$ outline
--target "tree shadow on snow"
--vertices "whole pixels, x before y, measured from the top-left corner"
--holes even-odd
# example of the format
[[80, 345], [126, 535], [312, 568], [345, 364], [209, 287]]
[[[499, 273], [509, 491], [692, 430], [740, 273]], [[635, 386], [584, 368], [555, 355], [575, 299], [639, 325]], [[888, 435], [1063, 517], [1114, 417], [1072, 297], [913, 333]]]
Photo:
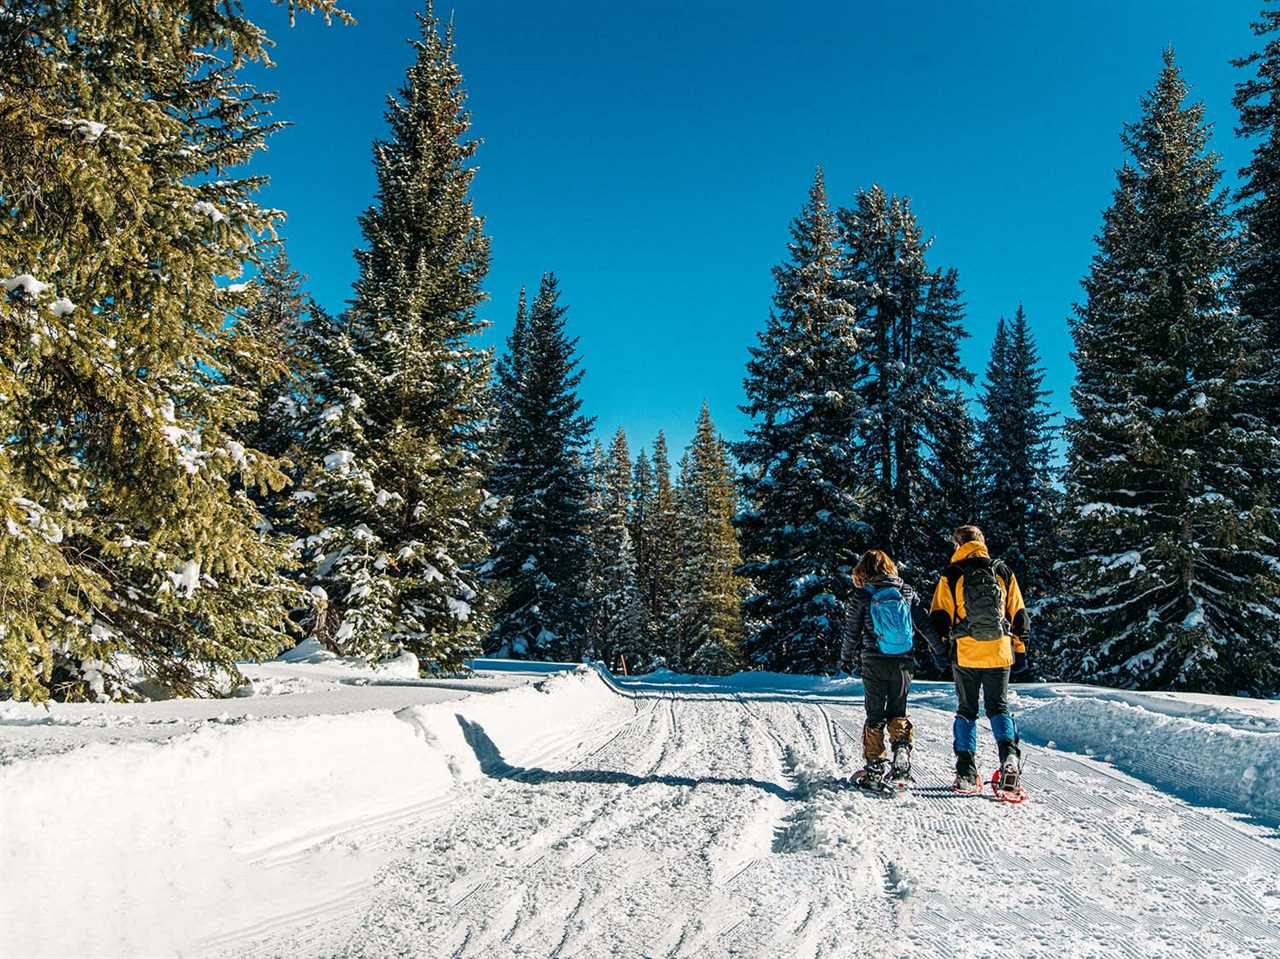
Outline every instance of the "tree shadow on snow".
[[709, 785], [735, 786], [756, 788], [774, 795], [786, 801], [793, 801], [803, 797], [776, 783], [742, 777], [718, 777], [710, 776], [698, 778], [670, 775], [648, 774], [640, 775], [621, 771], [584, 769], [548, 770], [536, 767], [521, 767], [510, 764], [502, 756], [499, 748], [480, 725], [455, 714], [467, 744], [473, 751], [483, 773], [491, 778], [511, 780], [535, 785], [546, 783], [594, 783], [636, 786], [658, 784], [676, 787], [693, 787]]

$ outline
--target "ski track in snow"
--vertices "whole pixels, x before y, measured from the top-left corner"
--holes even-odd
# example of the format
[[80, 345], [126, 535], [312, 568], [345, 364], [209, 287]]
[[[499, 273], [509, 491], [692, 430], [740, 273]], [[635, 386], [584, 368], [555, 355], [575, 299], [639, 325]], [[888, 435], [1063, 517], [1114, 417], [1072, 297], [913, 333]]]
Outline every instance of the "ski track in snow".
[[[514, 766], [480, 726], [458, 718], [486, 776], [398, 817], [390, 834], [365, 821], [325, 840], [399, 844], [371, 885], [208, 944], [204, 954], [231, 957], [478, 957], [953, 957], [1262, 957], [1280, 954], [1280, 844], [1274, 831], [1218, 810], [1195, 807], [1089, 758], [1026, 746], [1029, 802], [1018, 807], [951, 793], [950, 712], [914, 704], [916, 788], [892, 799], [864, 795], [844, 783], [861, 761], [861, 701], [796, 692], [639, 683], [585, 737], [548, 742]], [[305, 853], [306, 844], [254, 852], [265, 864]], [[989, 774], [996, 760], [985, 728], [980, 763]]]

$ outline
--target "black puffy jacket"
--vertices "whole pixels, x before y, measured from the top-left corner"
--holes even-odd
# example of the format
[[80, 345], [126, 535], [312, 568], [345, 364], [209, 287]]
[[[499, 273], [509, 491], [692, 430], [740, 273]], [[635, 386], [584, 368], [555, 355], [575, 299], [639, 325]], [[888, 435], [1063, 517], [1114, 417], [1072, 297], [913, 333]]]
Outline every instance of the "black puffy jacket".
[[944, 648], [930, 620], [928, 610], [920, 601], [914, 590], [896, 577], [891, 576], [869, 581], [867, 585], [852, 592], [849, 600], [839, 662], [842, 667], [852, 666], [856, 658], [898, 659], [910, 661], [913, 657], [910, 652], [897, 656], [887, 655], [880, 650], [870, 614], [872, 590], [888, 586], [898, 588], [909, 605], [916, 642], [924, 638], [931, 650], [941, 653]]

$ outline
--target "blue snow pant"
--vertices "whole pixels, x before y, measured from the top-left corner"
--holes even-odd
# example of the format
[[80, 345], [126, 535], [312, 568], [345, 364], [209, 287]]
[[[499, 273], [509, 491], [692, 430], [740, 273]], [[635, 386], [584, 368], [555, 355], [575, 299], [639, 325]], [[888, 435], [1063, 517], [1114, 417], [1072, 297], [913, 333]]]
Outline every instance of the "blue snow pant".
[[979, 709], [980, 692], [996, 743], [1018, 743], [1016, 724], [1008, 712], [1007, 698], [1010, 671], [1009, 667], [993, 668], [969, 668], [953, 664], [953, 674], [958, 702], [953, 728], [954, 752], [977, 753], [977, 720]]

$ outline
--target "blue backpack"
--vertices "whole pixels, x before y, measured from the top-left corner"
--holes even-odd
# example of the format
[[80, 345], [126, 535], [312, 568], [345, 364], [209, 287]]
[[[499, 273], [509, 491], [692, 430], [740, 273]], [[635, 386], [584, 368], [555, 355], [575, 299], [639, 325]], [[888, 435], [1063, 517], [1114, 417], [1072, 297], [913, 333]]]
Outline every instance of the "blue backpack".
[[870, 608], [872, 625], [881, 654], [897, 656], [909, 654], [913, 647], [913, 629], [909, 604], [899, 589], [893, 586], [872, 587]]

